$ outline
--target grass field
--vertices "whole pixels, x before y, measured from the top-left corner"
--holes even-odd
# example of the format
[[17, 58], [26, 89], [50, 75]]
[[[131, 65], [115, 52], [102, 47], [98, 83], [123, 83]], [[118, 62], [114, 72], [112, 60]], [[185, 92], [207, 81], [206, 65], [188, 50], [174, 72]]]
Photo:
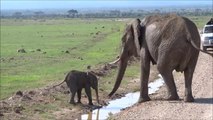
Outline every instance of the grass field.
[[[91, 65], [93, 69], [98, 66], [111, 61], [115, 59], [119, 52], [120, 40], [125, 25], [125, 21], [118, 21], [111, 19], [59, 19], [37, 20], [29, 20], [1, 19], [1, 86], [0, 99], [6, 98], [17, 91], [20, 90], [32, 89], [45, 86], [54, 82], [54, 83], [63, 80], [66, 73], [73, 69], [82, 70], [86, 70], [87, 65]], [[195, 22], [200, 30], [203, 26], [212, 16], [189, 16], [189, 18]], [[126, 76], [132, 77], [139, 74], [139, 68], [137, 64], [127, 68]], [[111, 71], [111, 76], [104, 77], [103, 79], [114, 79], [115, 75], [115, 71]], [[18, 53], [17, 49], [24, 49], [27, 53]], [[104, 89], [113, 85], [102, 85]], [[70, 53], [66, 53], [67, 50]]]
[[193, 21], [196, 25], [198, 28], [198, 29], [202, 30], [200, 29], [203, 29], [204, 25], [213, 17], [211, 16], [185, 16], [187, 17]]
[[[40, 87], [46, 85], [51, 82], [64, 79], [64, 75], [72, 69], [85, 70], [88, 65], [94, 66], [101, 64], [114, 60], [117, 55], [119, 51], [120, 38], [122, 30], [124, 26], [124, 22], [120, 22], [109, 20], [100, 20], [102, 19], [94, 20], [84, 20], [76, 19], [72, 20], [68, 19], [50, 20], [41, 21], [29, 20], [7, 20], [3, 19], [1, 25], [1, 99], [6, 97], [18, 90], [31, 89], [36, 87]], [[17, 50], [22, 48], [25, 49], [26, 53], [18, 53]], [[42, 51], [37, 51], [38, 48]], [[69, 50], [69, 53], [64, 52]]]

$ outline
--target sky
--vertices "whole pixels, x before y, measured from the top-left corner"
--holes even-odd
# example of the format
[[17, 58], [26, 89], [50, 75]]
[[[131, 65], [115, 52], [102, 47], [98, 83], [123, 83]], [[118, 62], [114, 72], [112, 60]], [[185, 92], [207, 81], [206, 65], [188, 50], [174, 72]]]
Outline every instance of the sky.
[[136, 7], [156, 7], [154, 6], [160, 7], [164, 6], [168, 7], [179, 6], [190, 6], [207, 5], [211, 5], [212, 7], [213, 1], [212, 3], [213, 0], [86, 0], [88, 1], [82, 0], [57, 0], [11, 0], [1, 0], [1, 10], [13, 9], [17, 10], [18, 9], [69, 9], [92, 8], [124, 8], [129, 7], [127, 8]]

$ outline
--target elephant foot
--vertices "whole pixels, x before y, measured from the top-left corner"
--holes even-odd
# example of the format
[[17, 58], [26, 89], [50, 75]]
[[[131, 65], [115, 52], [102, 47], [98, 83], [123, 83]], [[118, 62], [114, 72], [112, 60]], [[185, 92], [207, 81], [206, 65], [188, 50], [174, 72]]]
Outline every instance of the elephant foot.
[[139, 98], [138, 103], [147, 102], [145, 101], [150, 101], [151, 100], [149, 96], [145, 97], [143, 97]]
[[69, 103], [75, 105], [76, 103], [74, 101], [70, 101]]
[[169, 95], [167, 98], [167, 100], [179, 100], [179, 96], [177, 94], [175, 95]]
[[93, 106], [93, 103], [92, 103], [87, 104]]
[[191, 96], [185, 96], [184, 101], [187, 102], [194, 102], [194, 98]]
[[81, 101], [76, 102], [79, 104], [82, 104]]

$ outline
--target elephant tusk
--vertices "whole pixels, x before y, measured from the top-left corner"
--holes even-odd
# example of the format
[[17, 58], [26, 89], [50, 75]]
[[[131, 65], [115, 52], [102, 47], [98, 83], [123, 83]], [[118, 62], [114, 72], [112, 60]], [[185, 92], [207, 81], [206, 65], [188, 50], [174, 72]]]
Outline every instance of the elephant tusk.
[[114, 61], [109, 63], [110, 64], [115, 64], [119, 62], [120, 60], [120, 56], [118, 59]]

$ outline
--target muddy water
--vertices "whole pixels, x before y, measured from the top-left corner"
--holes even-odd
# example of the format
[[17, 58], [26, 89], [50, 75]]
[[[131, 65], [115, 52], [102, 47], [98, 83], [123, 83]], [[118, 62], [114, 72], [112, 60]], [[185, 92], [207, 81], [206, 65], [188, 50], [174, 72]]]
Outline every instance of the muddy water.
[[[87, 114], [82, 115], [81, 118], [83, 120], [102, 120], [106, 119], [112, 114], [118, 113], [119, 112], [123, 109], [127, 107], [129, 107], [136, 103], [138, 101], [139, 95], [141, 93], [137, 92], [133, 92], [135, 93], [129, 93], [127, 94], [123, 97], [122, 98], [110, 101], [108, 105], [103, 107], [99, 109], [97, 109]], [[159, 88], [159, 87], [163, 85], [163, 80], [160, 75], [159, 77], [161, 77], [153, 82], [149, 83], [149, 94], [152, 94], [156, 92]]]

